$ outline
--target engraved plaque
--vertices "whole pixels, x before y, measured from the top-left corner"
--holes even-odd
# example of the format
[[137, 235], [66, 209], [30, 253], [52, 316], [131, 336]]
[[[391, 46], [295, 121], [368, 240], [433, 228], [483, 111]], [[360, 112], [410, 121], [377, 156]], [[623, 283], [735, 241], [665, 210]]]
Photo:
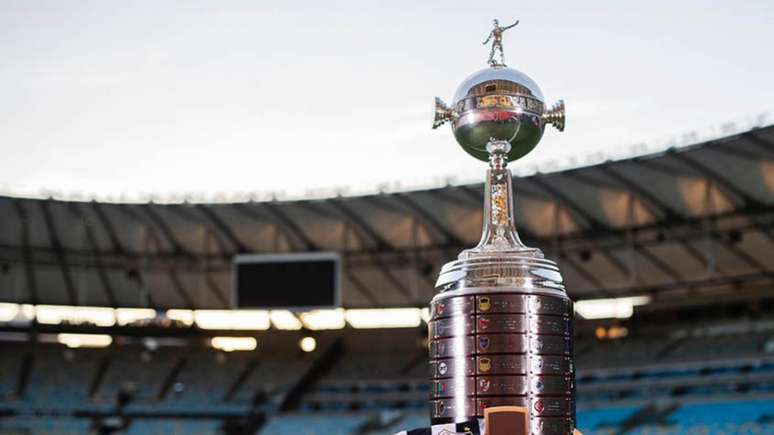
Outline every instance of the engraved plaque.
[[432, 314], [431, 318], [433, 319], [445, 317], [468, 314], [474, 312], [474, 297], [470, 296], [462, 297], [451, 298], [432, 304]]
[[[457, 415], [476, 415], [477, 408], [475, 399], [471, 398], [467, 398], [460, 401], [453, 399], [442, 399], [431, 401], [431, 408], [432, 418], [437, 418], [441, 419], [448, 418], [452, 418]], [[460, 406], [465, 409], [457, 410], [456, 411], [455, 406]]]
[[457, 337], [434, 340], [430, 342], [430, 352], [431, 358], [443, 358], [460, 355], [461, 356], [475, 353], [475, 336], [465, 336], [463, 337]]
[[530, 350], [535, 353], [540, 354], [552, 354], [569, 355], [571, 351], [571, 338], [563, 336], [549, 336], [545, 335], [541, 336], [540, 335], [531, 337], [530, 342]]
[[538, 395], [563, 395], [570, 394], [572, 386], [570, 377], [561, 376], [537, 376], [532, 379], [532, 382], [530, 388], [532, 392]]
[[499, 314], [495, 315], [477, 315], [476, 323], [477, 333], [495, 333], [500, 332], [521, 333], [525, 332], [524, 316], [520, 314]]
[[431, 338], [438, 338], [473, 334], [475, 330], [475, 321], [474, 316], [458, 316], [456, 317], [444, 318], [432, 321], [429, 324], [429, 333]]
[[538, 314], [546, 314], [561, 315], [570, 317], [570, 303], [568, 299], [559, 298], [557, 297], [537, 295], [529, 296], [530, 300], [530, 312]]
[[527, 393], [526, 375], [516, 375], [514, 376], [478, 376], [475, 383], [477, 395], [488, 396], [523, 395]]
[[571, 434], [574, 428], [570, 419], [565, 417], [538, 417], [531, 420], [531, 429], [533, 434]]
[[535, 397], [532, 402], [532, 410], [534, 415], [547, 416], [559, 416], [570, 415], [572, 408], [572, 402], [569, 397]]
[[570, 319], [565, 317], [551, 316], [531, 316], [530, 321], [530, 330], [540, 334], [555, 334], [570, 335]]
[[540, 356], [534, 356], [531, 363], [531, 372], [539, 374], [552, 374], [571, 375], [573, 372], [572, 362], [569, 356], [542, 355]]
[[453, 397], [459, 395], [466, 396], [473, 395], [475, 392], [476, 381], [474, 377], [466, 377], [464, 382], [460, 382], [456, 379], [451, 379], [433, 380], [431, 383], [431, 397], [436, 398]]
[[461, 375], [466, 376], [475, 374], [475, 359], [471, 357], [469, 358], [454, 358], [430, 361], [431, 378], [447, 378]]
[[525, 301], [527, 296], [518, 294], [514, 295], [496, 294], [498, 295], [488, 295], [476, 297], [476, 312], [481, 313], [525, 313]]
[[523, 334], [496, 334], [490, 335], [477, 335], [475, 338], [475, 346], [479, 354], [500, 353], [523, 353], [527, 351], [526, 342], [526, 336]]
[[525, 355], [514, 354], [512, 355], [502, 355], [480, 356], [476, 357], [476, 373], [481, 375], [504, 374], [523, 374], [526, 372], [525, 367]]

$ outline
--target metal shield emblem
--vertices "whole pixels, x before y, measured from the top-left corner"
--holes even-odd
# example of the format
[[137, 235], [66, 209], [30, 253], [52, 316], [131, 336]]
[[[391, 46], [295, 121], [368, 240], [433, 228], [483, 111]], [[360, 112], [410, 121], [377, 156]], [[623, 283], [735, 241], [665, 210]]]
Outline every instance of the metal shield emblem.
[[480, 297], [479, 300], [479, 310], [485, 312], [490, 310], [491, 309], [491, 305], [490, 298], [488, 297]]
[[490, 344], [490, 340], [489, 337], [479, 337], [479, 348], [483, 350], [488, 348]]
[[486, 318], [479, 318], [479, 329], [482, 330], [486, 330], [489, 326], [491, 322], [490, 319]]
[[438, 370], [439, 374], [443, 376], [444, 375], [447, 373], [448, 369], [447, 365], [445, 362], [441, 362], [438, 366]]
[[479, 361], [479, 370], [482, 372], [488, 372], [491, 368], [491, 360], [488, 358], [481, 358]]
[[487, 379], [481, 379], [479, 383], [481, 393], [482, 392], [488, 392], [490, 388], [491, 385], [491, 381]]

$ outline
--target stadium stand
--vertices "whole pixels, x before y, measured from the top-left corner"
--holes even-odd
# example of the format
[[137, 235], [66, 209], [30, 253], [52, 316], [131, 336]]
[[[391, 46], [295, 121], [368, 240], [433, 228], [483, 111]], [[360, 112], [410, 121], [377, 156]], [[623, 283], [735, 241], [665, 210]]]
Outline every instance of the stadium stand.
[[[398, 349], [393, 353], [366, 353], [357, 339], [350, 347], [305, 393], [300, 406], [290, 413], [281, 413], [279, 403], [294, 379], [302, 377], [315, 362], [310, 358], [240, 353], [224, 354], [208, 348], [181, 347], [149, 350], [141, 346], [113, 346], [103, 349], [70, 349], [58, 344], [1, 344], [0, 365], [6, 374], [0, 386], [7, 393], [0, 405], [0, 414], [18, 410], [22, 415], [0, 419], [2, 433], [79, 433], [78, 424], [90, 426], [92, 418], [73, 419], [72, 414], [102, 416], [119, 414], [132, 422], [124, 433], [215, 433], [228, 418], [239, 418], [258, 408], [270, 415], [261, 433], [346, 434], [381, 434], [398, 427], [421, 426], [427, 423], [426, 407], [427, 385], [425, 377], [413, 366], [410, 348]], [[652, 356], [642, 355], [641, 362], [618, 367], [604, 363], [604, 350], [594, 366], [580, 365], [578, 373], [578, 425], [589, 434], [625, 433], [621, 429], [631, 426], [632, 433], [729, 433], [730, 428], [761, 433], [771, 429], [774, 415], [774, 355], [762, 348], [735, 356], [714, 352], [712, 344], [703, 350], [653, 363]], [[745, 349], [749, 344], [739, 336], [721, 337], [717, 344]], [[24, 363], [33, 365], [26, 387], [19, 393], [19, 372]], [[175, 371], [176, 359], [184, 360], [169, 391], [163, 395], [166, 375]], [[391, 331], [396, 341], [412, 342], [413, 330]], [[59, 415], [47, 424], [26, 414]], [[360, 333], [361, 338], [370, 335], [379, 340], [379, 332]], [[622, 346], [640, 348], [637, 338], [633, 341]], [[102, 382], [95, 386], [95, 373], [102, 373]], [[234, 391], [234, 382], [241, 377], [243, 383]], [[121, 361], [104, 367], [104, 361]], [[602, 349], [611, 344], [598, 342]], [[158, 416], [175, 416], [165, 420]], [[690, 341], [683, 345], [694, 347]]]

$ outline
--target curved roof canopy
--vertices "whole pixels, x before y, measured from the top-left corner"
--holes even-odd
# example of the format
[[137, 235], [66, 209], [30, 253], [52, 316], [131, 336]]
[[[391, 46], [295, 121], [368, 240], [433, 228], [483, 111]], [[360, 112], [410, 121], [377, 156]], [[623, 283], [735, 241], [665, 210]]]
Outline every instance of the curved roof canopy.
[[[223, 204], [114, 204], [0, 197], [0, 302], [166, 308], [227, 308], [230, 289], [230, 259], [235, 253], [339, 250], [344, 256], [343, 304], [348, 307], [425, 306], [433, 294], [433, 285], [439, 266], [479, 240], [481, 226], [482, 184], [410, 192], [317, 200], [258, 202]], [[517, 219], [522, 239], [560, 263], [571, 297], [578, 299], [647, 294], [656, 298], [738, 291], [743, 288], [771, 285], [774, 275], [774, 127], [766, 127], [718, 140], [655, 154], [549, 174], [537, 174], [515, 180]]]

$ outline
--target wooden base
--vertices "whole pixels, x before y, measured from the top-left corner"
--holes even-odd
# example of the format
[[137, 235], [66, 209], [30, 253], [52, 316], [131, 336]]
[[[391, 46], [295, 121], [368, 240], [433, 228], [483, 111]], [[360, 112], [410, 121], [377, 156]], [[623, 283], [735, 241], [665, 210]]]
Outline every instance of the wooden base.
[[529, 435], [529, 424], [528, 411], [526, 407], [512, 406], [498, 406], [494, 407], [487, 407], [484, 411], [484, 423], [487, 435]]
[[[526, 407], [512, 406], [497, 406], [495, 407], [487, 407], [484, 411], [484, 426], [487, 435], [530, 435], [529, 424], [528, 410]], [[583, 435], [576, 428], [573, 432], [574, 435]]]

